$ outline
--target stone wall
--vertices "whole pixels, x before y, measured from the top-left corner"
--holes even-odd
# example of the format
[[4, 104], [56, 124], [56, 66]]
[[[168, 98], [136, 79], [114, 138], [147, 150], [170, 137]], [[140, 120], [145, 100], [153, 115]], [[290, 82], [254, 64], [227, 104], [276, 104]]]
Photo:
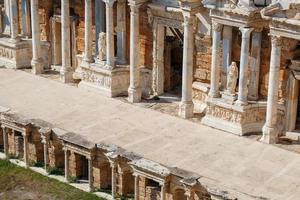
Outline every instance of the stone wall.
[[15, 144], [15, 140], [13, 131], [9, 130], [7, 130], [8, 144], [8, 150], [9, 154], [15, 155], [16, 153]]
[[[121, 173], [117, 173], [117, 192], [118, 194], [123, 196], [127, 195], [134, 194], [134, 177], [131, 172], [127, 171], [125, 171]], [[120, 166], [117, 167], [120, 168]], [[119, 169], [118, 170], [119, 172]]]
[[48, 152], [49, 166], [51, 167], [64, 168], [64, 151], [61, 149], [63, 148], [61, 142], [60, 142], [55, 134], [53, 134], [52, 133], [51, 138], [48, 144]]
[[28, 157], [29, 161], [34, 163], [35, 162], [44, 162], [43, 145], [41, 142], [41, 138], [39, 132], [36, 130], [35, 130], [31, 132], [28, 137]]
[[79, 155], [71, 151], [69, 157], [69, 175], [72, 177], [77, 177], [82, 175], [82, 168], [81, 155]]

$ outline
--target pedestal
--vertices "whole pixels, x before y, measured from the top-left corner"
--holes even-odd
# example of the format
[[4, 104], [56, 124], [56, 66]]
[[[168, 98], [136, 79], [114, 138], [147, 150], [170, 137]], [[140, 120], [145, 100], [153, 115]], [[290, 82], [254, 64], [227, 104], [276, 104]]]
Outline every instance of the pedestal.
[[82, 80], [79, 84], [79, 87], [92, 91], [95, 91], [109, 97], [124, 96], [128, 95], [129, 79], [129, 67], [125, 65], [119, 66], [112, 69], [105, 67], [105, 62], [99, 61], [98, 62], [89, 64], [84, 62], [81, 66], [81, 76]]

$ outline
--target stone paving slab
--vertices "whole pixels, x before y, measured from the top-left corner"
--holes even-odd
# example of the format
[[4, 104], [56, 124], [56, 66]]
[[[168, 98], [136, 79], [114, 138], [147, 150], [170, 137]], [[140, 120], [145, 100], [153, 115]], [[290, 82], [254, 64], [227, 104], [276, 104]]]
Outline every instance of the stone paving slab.
[[300, 198], [300, 158], [298, 154], [281, 149], [271, 145], [266, 145], [255, 141], [240, 137], [192, 122], [144, 108], [128, 104], [118, 100], [109, 98], [71, 86], [29, 74], [25, 72], [5, 69], [0, 69], [0, 105], [10, 108], [30, 118], [39, 118], [49, 122], [59, 127], [79, 134], [90, 141], [115, 144], [142, 155], [147, 158], [171, 167], [177, 167], [201, 174], [200, 182], [216, 189], [225, 188], [255, 197], [262, 197], [268, 199], [288, 200]]

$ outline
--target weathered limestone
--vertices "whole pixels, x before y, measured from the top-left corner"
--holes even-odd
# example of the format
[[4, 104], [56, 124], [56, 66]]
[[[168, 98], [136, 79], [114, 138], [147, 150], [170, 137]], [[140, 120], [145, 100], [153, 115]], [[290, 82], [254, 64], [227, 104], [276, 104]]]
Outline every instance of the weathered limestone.
[[222, 25], [213, 21], [212, 23], [213, 35], [212, 57], [211, 74], [211, 85], [209, 93], [209, 97], [215, 98], [220, 97], [219, 89], [220, 73], [220, 57], [219, 59], [220, 53], [220, 47], [221, 35]]
[[179, 116], [183, 118], [189, 118], [193, 117], [193, 113], [194, 107], [192, 100], [192, 93], [193, 71], [193, 63], [194, 61], [193, 57], [194, 53], [194, 34], [193, 25], [195, 21], [195, 16], [191, 13], [184, 11], [183, 10], [184, 22], [184, 36], [183, 57], [183, 64], [182, 85], [182, 97], [181, 102], [179, 108]]
[[132, 103], [136, 103], [141, 101], [141, 96], [142, 94], [140, 85], [140, 81], [139, 60], [139, 49], [140, 51], [139, 37], [140, 33], [139, 32], [139, 9], [140, 5], [138, 1], [132, 0], [128, 2], [131, 10], [130, 15], [130, 84], [128, 90], [128, 101]]
[[267, 103], [267, 107], [266, 122], [263, 128], [263, 137], [261, 138], [261, 142], [273, 144], [271, 143], [276, 143], [278, 139], [277, 119], [278, 111], [278, 95], [279, 73], [280, 68], [281, 48], [281, 44], [282, 46], [281, 38], [277, 36], [272, 36], [272, 44], [271, 59], [270, 63], [269, 82], [268, 98]]
[[126, 0], [120, 1], [121, 0], [117, 1], [117, 25], [116, 29], [117, 35], [117, 62], [120, 64], [126, 64], [127, 62], [126, 54], [127, 46], [127, 41], [126, 18]]
[[19, 35], [18, 30], [19, 26], [18, 19], [18, 11], [17, 0], [10, 0], [10, 18], [11, 24], [10, 22], [11, 28], [11, 41], [14, 42], [18, 42], [20, 39], [18, 33]]
[[42, 140], [41, 142], [43, 143], [44, 155], [44, 167], [47, 172], [48, 164], [49, 166], [49, 162], [48, 153], [49, 155], [48, 148], [48, 141], [49, 139], [45, 136], [41, 136]]
[[107, 59], [106, 60], [106, 67], [110, 69], [113, 69], [115, 66], [115, 51], [114, 32], [114, 17], [113, 6], [115, 2], [115, 0], [106, 0], [104, 1], [106, 4], [106, 46], [107, 50], [106, 55]]
[[85, 0], [85, 48], [83, 61], [89, 63], [90, 63], [93, 61], [92, 54], [92, 36], [91, 38], [92, 32], [92, 0]]
[[112, 187], [112, 196], [114, 200], [116, 197], [116, 164], [113, 162], [109, 163], [111, 164], [111, 168], [112, 178], [111, 177], [112, 181], [112, 185], [111, 183]]
[[2, 125], [1, 127], [2, 129], [3, 136], [3, 140], [4, 152], [7, 157], [8, 155], [8, 139], [6, 129], [6, 127]]
[[72, 82], [73, 71], [71, 67], [71, 63], [70, 36], [70, 11], [69, 0], [62, 0], [61, 3], [61, 21], [62, 27], [61, 25], [62, 39], [62, 66], [60, 70], [60, 78], [62, 82], [67, 83]]
[[44, 68], [43, 63], [41, 56], [41, 52], [40, 35], [40, 23], [38, 9], [39, 7], [38, 0], [31, 0], [31, 12], [32, 36], [32, 58], [31, 62], [32, 68], [32, 73], [35, 74], [39, 74], [43, 73]]
[[69, 150], [68, 150], [64, 147], [63, 151], [64, 150], [65, 165], [65, 172], [64, 170], [65, 174], [65, 181], [68, 182], [69, 182], [69, 152], [70, 154]]
[[240, 28], [240, 30], [242, 33], [241, 55], [240, 61], [239, 80], [238, 99], [236, 103], [239, 105], [247, 105], [248, 103], [247, 99], [248, 95], [248, 83], [249, 75], [248, 71], [249, 59], [250, 37], [251, 33], [253, 30], [253, 28], [249, 28], [245, 27], [247, 28]]
[[24, 152], [24, 158], [25, 166], [28, 167], [29, 167], [29, 163], [28, 150], [28, 138], [29, 136], [27, 132], [25, 131], [26, 132], [22, 132], [22, 136], [23, 136], [24, 143], [23, 148], [24, 146], [23, 154]]
[[87, 156], [88, 164], [88, 177], [89, 175], [88, 179], [89, 183], [89, 189], [91, 193], [94, 189], [94, 184], [93, 171], [93, 167], [92, 158], [88, 157]]
[[134, 184], [135, 186], [134, 189], [135, 187], [134, 200], [139, 200], [139, 175], [138, 174], [134, 174]]

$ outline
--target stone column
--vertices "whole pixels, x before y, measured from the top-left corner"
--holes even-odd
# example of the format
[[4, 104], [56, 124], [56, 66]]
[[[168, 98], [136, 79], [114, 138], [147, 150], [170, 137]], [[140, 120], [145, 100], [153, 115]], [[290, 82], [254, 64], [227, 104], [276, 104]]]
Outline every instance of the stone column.
[[19, 41], [20, 37], [19, 39], [18, 32], [19, 26], [18, 13], [17, 0], [10, 0], [10, 20], [11, 24], [10, 22], [11, 28], [11, 40], [12, 42], [16, 42]]
[[31, 32], [30, 15], [30, 11], [29, 7], [30, 5], [29, 0], [23, 0], [21, 1], [22, 11], [22, 32], [23, 36], [26, 36], [24, 37], [29, 38], [31, 36]]
[[247, 99], [248, 93], [248, 88], [249, 74], [248, 70], [249, 62], [249, 56], [250, 40], [250, 36], [253, 29], [254, 28], [250, 28], [246, 27], [246, 28], [243, 27], [239, 29], [242, 33], [242, 41], [241, 48], [240, 61], [239, 78], [238, 97], [236, 104], [241, 105], [247, 105], [248, 103]]
[[135, 176], [134, 179], [135, 177], [134, 181], [135, 187], [134, 185], [135, 189], [134, 200], [139, 200], [139, 175], [135, 174], [133, 175]]
[[61, 15], [62, 31], [61, 29], [62, 35], [62, 66], [60, 72], [60, 77], [62, 82], [67, 83], [72, 82], [72, 74], [73, 74], [71, 66], [71, 55], [70, 36], [70, 18], [69, 11], [70, 13], [69, 6], [69, 0], [61, 0]]
[[104, 0], [104, 1], [106, 4], [106, 49], [106, 56], [107, 60], [106, 62], [107, 68], [112, 69], [115, 67], [115, 51], [114, 32], [114, 19], [113, 21], [114, 16], [113, 7], [115, 0]]
[[32, 73], [35, 74], [41, 74], [44, 70], [43, 62], [41, 57], [40, 55], [41, 51], [40, 36], [40, 23], [38, 10], [39, 6], [38, 4], [38, 0], [31, 0], [31, 7], [32, 33], [32, 52], [33, 56], [31, 61], [32, 69]]
[[127, 63], [126, 56], [126, 50], [127, 50], [126, 46], [127, 42], [126, 40], [127, 36], [126, 35], [126, 2], [125, 0], [121, 1], [119, 0], [117, 3], [117, 30], [116, 28], [117, 36], [117, 57], [118, 63], [122, 64], [126, 64]]
[[259, 79], [260, 66], [261, 56], [261, 47], [262, 35], [261, 31], [254, 31], [252, 34], [251, 56], [250, 59], [250, 75], [249, 86], [248, 99], [251, 100], [255, 101], [258, 100]]
[[190, 189], [192, 188], [186, 188], [185, 195], [187, 198], [187, 200], [194, 200], [194, 198], [195, 192]]
[[48, 162], [49, 164], [48, 153], [48, 145], [47, 141], [48, 143], [46, 136], [42, 136], [42, 141], [41, 141], [43, 145], [44, 151], [44, 167], [47, 173]]
[[69, 152], [66, 148], [62, 149], [64, 150], [65, 164], [65, 181], [68, 182], [69, 182]]
[[194, 27], [193, 27], [195, 19], [195, 16], [190, 13], [184, 13], [186, 12], [183, 13], [184, 19], [184, 24], [183, 22], [184, 30], [184, 34], [183, 55], [183, 59], [182, 86], [182, 96], [181, 101], [179, 107], [179, 116], [183, 118], [189, 118], [193, 117], [193, 113], [194, 107], [192, 99], [192, 84], [193, 80], [194, 48]]
[[165, 188], [166, 190], [165, 185], [165, 183], [162, 183], [161, 186], [161, 200], [165, 200], [166, 198], [166, 193]]
[[132, 0], [130, 0], [129, 3], [131, 9], [130, 16], [130, 85], [128, 91], [128, 101], [132, 103], [140, 102], [142, 94], [140, 84], [140, 75], [139, 64], [140, 48], [140, 44], [139, 39], [140, 41], [139, 22], [139, 10], [140, 4], [136, 4], [136, 2]]
[[92, 32], [92, 0], [85, 0], [85, 45], [84, 56], [83, 61], [89, 63], [90, 63], [93, 61], [92, 56], [92, 36], [91, 38]]
[[216, 98], [220, 97], [219, 87], [220, 77], [220, 49], [221, 35], [222, 25], [213, 21], [212, 25], [213, 35], [212, 55], [211, 72], [211, 77], [210, 90], [208, 95], [212, 98]]
[[112, 177], [112, 196], [114, 200], [116, 197], [116, 164], [113, 162], [111, 162]]
[[9, 153], [8, 150], [8, 138], [6, 130], [6, 127], [2, 125], [1, 128], [2, 128], [3, 138], [3, 142], [4, 152], [7, 157]]
[[23, 154], [24, 158], [25, 166], [28, 167], [29, 165], [28, 150], [28, 137], [29, 137], [28, 133], [24, 132], [22, 133], [24, 140], [24, 156]]
[[227, 76], [228, 68], [231, 64], [232, 46], [232, 26], [227, 26], [227, 25], [223, 27], [223, 54], [221, 78], [221, 86], [224, 90], [226, 88], [227, 80]]
[[276, 36], [272, 36], [272, 42], [271, 59], [270, 64], [269, 79], [268, 90], [267, 107], [266, 122], [263, 128], [263, 136], [261, 139], [262, 142], [271, 144], [277, 142], [278, 138], [277, 118], [278, 112], [278, 105], [279, 75], [280, 67], [281, 55], [281, 51], [282, 45], [281, 38]]
[[93, 171], [93, 167], [92, 158], [87, 158], [88, 162], [88, 167], [89, 183], [89, 189], [91, 193], [94, 189], [94, 184]]
[[96, 54], [98, 57], [99, 53], [99, 46], [98, 42], [99, 38], [99, 34], [102, 32], [105, 32], [105, 5], [103, 1], [101, 0], [95, 0], [95, 15], [96, 35]]

